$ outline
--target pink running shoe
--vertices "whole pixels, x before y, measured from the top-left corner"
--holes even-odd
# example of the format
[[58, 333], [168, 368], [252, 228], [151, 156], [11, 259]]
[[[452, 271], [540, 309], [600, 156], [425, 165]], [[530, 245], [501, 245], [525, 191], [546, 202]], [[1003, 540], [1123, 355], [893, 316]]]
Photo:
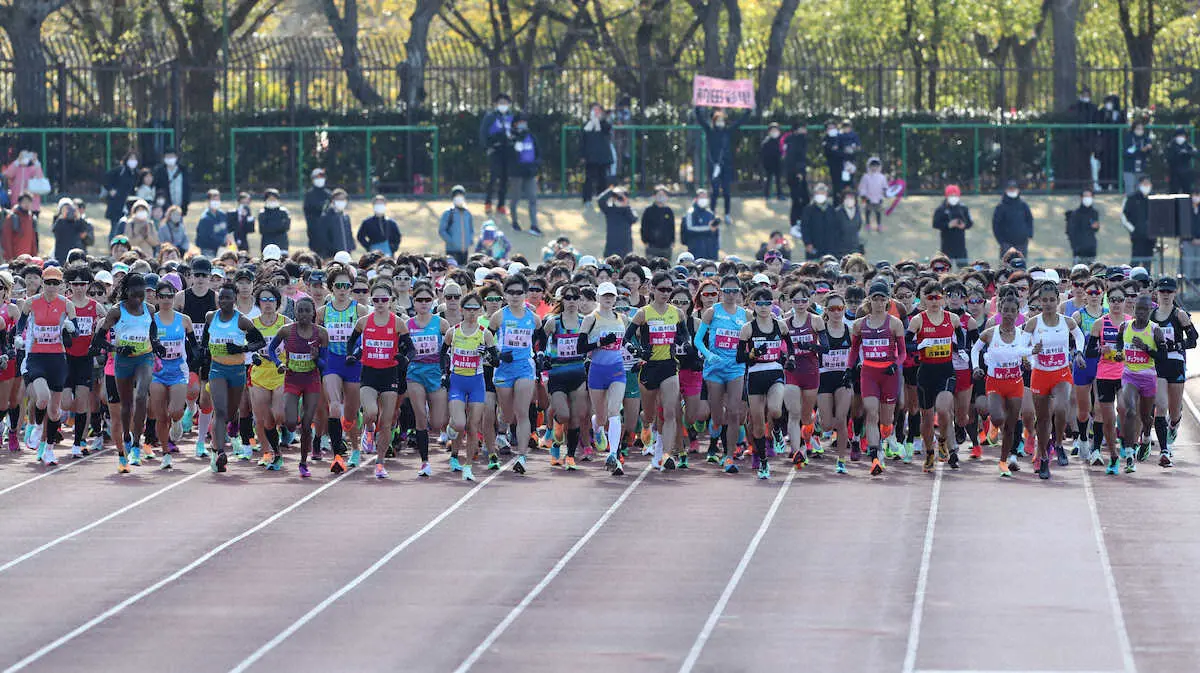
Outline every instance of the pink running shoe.
[[22, 451], [21, 450], [19, 443], [16, 432], [10, 431], [8, 434], [7, 442], [9, 451], [14, 453]]

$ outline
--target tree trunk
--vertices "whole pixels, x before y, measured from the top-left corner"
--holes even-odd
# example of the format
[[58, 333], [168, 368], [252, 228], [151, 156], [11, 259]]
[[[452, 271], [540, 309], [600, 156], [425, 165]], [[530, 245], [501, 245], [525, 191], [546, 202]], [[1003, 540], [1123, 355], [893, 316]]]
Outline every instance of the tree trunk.
[[411, 28], [410, 36], [405, 45], [406, 55], [401, 65], [401, 75], [402, 97], [408, 110], [415, 110], [424, 99], [425, 70], [428, 58], [428, 36], [432, 22], [440, 10], [444, 0], [418, 0], [410, 18]]
[[1038, 40], [1035, 38], [1025, 43], [1014, 43], [1013, 48], [1014, 63], [1016, 67], [1017, 85], [1016, 107], [1020, 110], [1025, 110], [1031, 97], [1031, 89], [1034, 78], [1034, 57]]
[[0, 26], [8, 35], [13, 55], [12, 66], [15, 72], [14, 97], [19, 114], [28, 118], [41, 119], [47, 115], [49, 108], [46, 89], [47, 63], [45, 49], [41, 39], [42, 25], [49, 14], [60, 8], [67, 0], [19, 0], [9, 5], [0, 6]]
[[790, 32], [790, 26], [799, 4], [799, 0], [782, 0], [779, 8], [776, 12], [772, 22], [768, 40], [768, 48], [763, 69], [758, 84], [757, 105], [760, 110], [766, 111], [773, 101], [778, 89], [778, 81], [783, 55]]
[[384, 100], [363, 73], [361, 65], [361, 55], [357, 42], [359, 28], [358, 21], [358, 0], [344, 0], [344, 11], [340, 16], [334, 0], [324, 0], [322, 4], [328, 22], [339, 43], [341, 51], [340, 64], [346, 75], [349, 89], [358, 101], [368, 108], [376, 108], [384, 106]]
[[727, 14], [728, 30], [724, 54], [722, 61], [722, 76], [726, 78], [733, 78], [736, 74], [736, 59], [742, 40], [742, 17], [738, 0], [724, 0]]
[[[215, 108], [215, 99], [220, 87], [219, 77], [220, 69], [205, 67], [184, 66], [185, 82], [184, 92], [186, 113], [190, 115], [213, 113]], [[213, 62], [217, 62], [214, 58]]]
[[1153, 46], [1155, 34], [1151, 32], [1148, 34], [1138, 35], [1126, 40], [1133, 75], [1132, 82], [1132, 107], [1143, 108], [1149, 107], [1150, 101], [1150, 93], [1154, 63], [1154, 53]]
[[1067, 110], [1075, 100], [1078, 91], [1077, 72], [1078, 68], [1077, 51], [1077, 36], [1076, 31], [1079, 15], [1079, 0], [1051, 0], [1051, 6], [1053, 49], [1053, 80], [1054, 110], [1060, 112]]
[[720, 10], [719, 0], [708, 0], [704, 6], [702, 21], [704, 33], [704, 60], [703, 67], [706, 74], [713, 76], [720, 76], [721, 71], [720, 30]]

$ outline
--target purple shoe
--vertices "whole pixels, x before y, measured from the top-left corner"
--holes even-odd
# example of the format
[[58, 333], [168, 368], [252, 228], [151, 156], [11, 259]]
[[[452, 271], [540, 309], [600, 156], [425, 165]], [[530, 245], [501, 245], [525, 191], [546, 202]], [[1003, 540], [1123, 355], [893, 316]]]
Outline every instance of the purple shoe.
[[181, 452], [173, 440], [168, 440], [167, 447], [167, 452], [173, 454]]
[[758, 470], [760, 466], [760, 459], [756, 453], [752, 455], [752, 469]]
[[21, 451], [20, 445], [17, 437], [17, 433], [10, 431], [8, 435], [8, 449], [10, 452], [17, 453]]
[[859, 447], [856, 441], [850, 448], [850, 461], [860, 461], [862, 457], [862, 453]]
[[310, 472], [306, 464], [301, 463], [298, 467], [298, 471], [301, 478], [306, 478], [310, 477]]

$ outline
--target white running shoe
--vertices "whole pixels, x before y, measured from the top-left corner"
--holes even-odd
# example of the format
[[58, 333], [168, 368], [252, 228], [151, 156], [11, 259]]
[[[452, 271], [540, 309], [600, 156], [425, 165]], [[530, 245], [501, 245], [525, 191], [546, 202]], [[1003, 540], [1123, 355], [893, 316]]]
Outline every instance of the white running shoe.
[[176, 420], [171, 425], [169, 433], [169, 439], [177, 444], [182, 440], [183, 434], [183, 428], [181, 420]]
[[37, 448], [41, 442], [43, 434], [43, 425], [39, 424], [34, 424], [29, 434], [27, 442], [27, 447], [32, 450]]
[[54, 466], [58, 464], [52, 448], [49, 446], [45, 446], [43, 453], [43, 463], [47, 466]]
[[1104, 463], [1100, 451], [1094, 449], [1089, 452], [1087, 459], [1089, 464], [1094, 465], [1103, 465]]

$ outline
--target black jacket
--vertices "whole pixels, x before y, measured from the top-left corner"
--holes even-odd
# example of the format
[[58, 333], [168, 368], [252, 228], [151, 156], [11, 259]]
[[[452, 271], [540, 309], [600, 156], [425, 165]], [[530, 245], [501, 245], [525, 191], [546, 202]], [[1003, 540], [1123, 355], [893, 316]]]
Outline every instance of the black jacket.
[[398, 224], [393, 220], [385, 216], [374, 215], [361, 222], [357, 235], [357, 241], [365, 248], [369, 249], [372, 244], [387, 242], [394, 253], [398, 250], [401, 240], [401, 235]]
[[609, 165], [613, 163], [612, 135], [612, 127], [607, 120], [599, 120], [599, 130], [582, 130], [580, 136], [580, 154], [586, 164], [599, 165]]
[[700, 108], [696, 108], [694, 112], [698, 123], [703, 129], [707, 146], [707, 161], [710, 166], [718, 164], [732, 166], [734, 148], [732, 135], [750, 116], [753, 110], [747, 110], [735, 120], [727, 118], [724, 128], [718, 128], [711, 124], [710, 119], [705, 117]]
[[660, 206], [655, 204], [648, 207], [643, 213], [641, 219], [641, 240], [647, 247], [660, 248], [669, 248], [675, 243], [675, 217], [672, 209], [668, 206]]
[[1200, 209], [1189, 202], [1189, 209], [1190, 217], [1185, 221], [1180, 223], [1180, 238], [1183, 240], [1189, 240], [1200, 239]]
[[1122, 212], [1125, 218], [1133, 227], [1133, 231], [1129, 233], [1130, 239], [1154, 240], [1149, 234], [1148, 230], [1149, 210], [1149, 197], [1136, 190], [1135, 193], [1127, 197]]
[[825, 254], [837, 254], [836, 247], [840, 245], [834, 207], [828, 199], [823, 206], [812, 202], [804, 209], [801, 219], [801, 226], [803, 241], [806, 246], [811, 245], [815, 248], [814, 253], [807, 253], [806, 258], [818, 258]]
[[240, 250], [249, 250], [248, 243], [248, 235], [254, 232], [255, 228], [255, 219], [253, 213], [247, 210], [243, 212], [240, 206], [237, 210], [227, 212], [226, 217], [230, 231], [233, 235], [236, 243]]
[[1187, 193], [1193, 187], [1194, 174], [1192, 165], [1193, 159], [1197, 153], [1196, 148], [1190, 143], [1178, 144], [1172, 139], [1167, 146], [1165, 153], [1169, 170], [1170, 180], [1173, 191], [1183, 190], [1179, 193]]
[[632, 253], [633, 244], [632, 235], [632, 224], [638, 220], [631, 206], [608, 205], [607, 197], [599, 200], [599, 207], [605, 217], [606, 223], [606, 241], [604, 251], [605, 256], [614, 255], [627, 255]]
[[961, 203], [952, 206], [945, 200], [933, 212], [932, 227], [940, 232], [940, 251], [953, 260], [965, 260], [968, 256], [966, 242], [965, 229], [951, 228], [950, 223], [955, 220], [961, 221], [967, 229], [973, 227], [973, 222], [968, 207]]
[[316, 250], [316, 241], [321, 240], [320, 234], [314, 231], [318, 225], [331, 199], [332, 191], [324, 186], [319, 188], [314, 186], [306, 192], [303, 202], [303, 213], [305, 220], [310, 249]]
[[191, 199], [191, 193], [190, 170], [179, 162], [176, 166], [181, 178], [181, 203], [174, 203], [171, 198], [170, 183], [167, 167], [163, 165], [157, 166], [153, 172], [153, 185], [157, 193], [165, 195], [168, 205], [178, 205], [184, 215], [187, 215]]
[[281, 249], [287, 250], [287, 240], [290, 229], [290, 214], [285, 207], [281, 206], [273, 209], [265, 208], [259, 211], [257, 218], [259, 230], [262, 236], [264, 246], [272, 243], [279, 245]]
[[78, 217], [74, 219], [56, 218], [51, 226], [55, 241], [54, 252], [54, 258], [62, 264], [66, 264], [66, 258], [70, 251], [75, 248], [86, 249], [84, 238], [89, 229], [88, 222], [84, 219]]
[[839, 176], [843, 166], [843, 161], [842, 146], [838, 136], [831, 137], [826, 134], [822, 139], [822, 147], [825, 158], [830, 168], [831, 176], [836, 172]]
[[994, 236], [998, 242], [1017, 244], [1023, 244], [1034, 236], [1034, 223], [1032, 213], [1027, 203], [1022, 200], [1019, 196], [1014, 199], [1004, 195], [996, 207], [993, 214], [992, 227]]
[[355, 248], [355, 240], [352, 233], [350, 220], [347, 214], [330, 207], [324, 212], [315, 228], [310, 227], [309, 234], [313, 251], [327, 259], [331, 258], [339, 251], [353, 252]]
[[527, 178], [537, 176], [542, 162], [542, 157], [540, 153], [540, 147], [532, 133], [527, 130], [523, 132], [514, 131], [513, 149], [509, 157], [511, 164], [509, 171], [509, 176]]
[[760, 160], [764, 168], [769, 172], [774, 172], [780, 170], [783, 154], [781, 146], [782, 142], [781, 138], [771, 138], [769, 134], [762, 140], [760, 147]]
[[[106, 218], [110, 220], [118, 220], [124, 215], [127, 199], [134, 194], [139, 181], [136, 171], [132, 171], [122, 163], [118, 168], [113, 169], [106, 175], [104, 186], [107, 201]], [[109, 192], [116, 192], [110, 195]]]
[[1095, 251], [1097, 247], [1096, 230], [1092, 228], [1093, 223], [1099, 222], [1099, 212], [1092, 206], [1085, 206], [1081, 205], [1075, 209], [1065, 212], [1066, 232], [1072, 251]]
[[784, 142], [785, 146], [784, 157], [785, 172], [790, 176], [800, 173], [805, 173], [807, 166], [807, 133], [799, 133], [793, 132], [785, 135]]

